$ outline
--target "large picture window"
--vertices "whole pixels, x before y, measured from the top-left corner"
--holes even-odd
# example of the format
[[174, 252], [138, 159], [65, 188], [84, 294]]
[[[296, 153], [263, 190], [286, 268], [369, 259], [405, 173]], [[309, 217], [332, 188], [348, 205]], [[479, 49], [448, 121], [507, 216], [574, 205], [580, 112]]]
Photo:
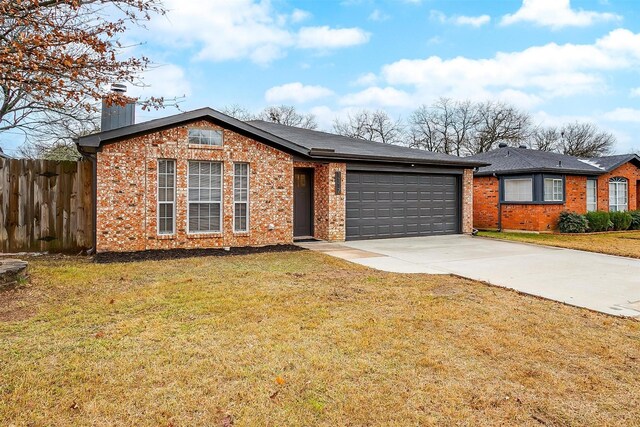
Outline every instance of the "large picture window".
[[587, 179], [586, 197], [587, 201], [587, 211], [591, 212], [592, 211], [597, 211], [597, 180], [593, 179]]
[[169, 235], [174, 234], [175, 226], [175, 160], [170, 160], [162, 159], [158, 161], [158, 224], [158, 234], [165, 235]]
[[249, 212], [249, 204], [248, 200], [249, 194], [249, 165], [246, 163], [236, 163], [234, 166], [234, 232], [248, 232]]
[[628, 211], [628, 200], [627, 196], [628, 190], [628, 184], [626, 179], [620, 177], [610, 178], [609, 185], [609, 209], [611, 212], [624, 211]]
[[222, 223], [222, 164], [218, 162], [194, 161], [190, 161], [188, 169], [188, 229], [189, 233], [221, 232]]
[[563, 180], [560, 178], [544, 178], [544, 201], [563, 201]]
[[533, 201], [533, 182], [532, 178], [509, 178], [504, 180], [504, 202], [529, 202]]

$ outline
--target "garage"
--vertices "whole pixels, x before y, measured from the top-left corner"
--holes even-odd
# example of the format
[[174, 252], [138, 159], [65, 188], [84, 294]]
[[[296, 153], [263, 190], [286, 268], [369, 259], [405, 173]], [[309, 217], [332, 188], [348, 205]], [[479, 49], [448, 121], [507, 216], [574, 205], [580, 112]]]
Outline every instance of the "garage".
[[454, 234], [460, 232], [460, 181], [457, 175], [383, 172], [371, 171], [348, 171], [346, 179], [346, 239], [352, 240]]

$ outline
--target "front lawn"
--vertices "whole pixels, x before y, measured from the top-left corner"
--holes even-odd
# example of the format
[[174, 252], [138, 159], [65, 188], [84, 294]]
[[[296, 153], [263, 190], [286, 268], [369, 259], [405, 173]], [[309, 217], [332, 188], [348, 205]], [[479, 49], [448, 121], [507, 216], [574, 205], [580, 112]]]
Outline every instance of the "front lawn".
[[30, 284], [0, 293], [0, 425], [258, 426], [321, 425], [633, 425], [640, 417], [640, 322], [603, 315], [451, 276], [410, 275], [379, 272], [313, 252], [295, 252], [98, 265], [79, 258], [33, 259]]
[[532, 233], [502, 232], [480, 231], [479, 236], [546, 245], [608, 254], [636, 258], [640, 258], [640, 231], [632, 232], [616, 232], [589, 234], [558, 234], [542, 233], [538, 234]]

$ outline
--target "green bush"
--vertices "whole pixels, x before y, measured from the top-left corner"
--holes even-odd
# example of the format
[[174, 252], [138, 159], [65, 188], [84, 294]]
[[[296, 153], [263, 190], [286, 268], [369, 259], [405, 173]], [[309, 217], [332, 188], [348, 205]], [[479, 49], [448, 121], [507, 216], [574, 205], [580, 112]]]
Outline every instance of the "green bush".
[[585, 216], [588, 222], [588, 230], [592, 232], [596, 232], [607, 231], [610, 226], [610, 216], [608, 212], [596, 211], [598, 212], [588, 212]]
[[631, 224], [632, 220], [632, 215], [628, 212], [610, 212], [610, 218], [612, 222], [614, 230], [618, 231], [627, 230]]
[[632, 218], [632, 220], [629, 229], [634, 230], [640, 230], [640, 210], [635, 210], [637, 211], [631, 211], [629, 212]]
[[585, 216], [577, 213], [567, 211], [563, 211], [560, 215], [558, 226], [560, 231], [564, 233], [582, 233], [586, 232], [588, 224], [587, 220]]

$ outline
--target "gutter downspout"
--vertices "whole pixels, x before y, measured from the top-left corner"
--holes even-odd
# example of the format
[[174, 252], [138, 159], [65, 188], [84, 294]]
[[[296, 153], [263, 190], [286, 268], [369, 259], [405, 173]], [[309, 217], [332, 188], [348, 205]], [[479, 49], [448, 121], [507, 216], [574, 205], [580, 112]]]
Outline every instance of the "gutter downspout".
[[501, 194], [500, 181], [498, 177], [494, 172], [492, 176], [499, 180], [498, 181], [498, 225], [497, 223], [498, 228], [498, 232], [502, 232], [502, 205]]

